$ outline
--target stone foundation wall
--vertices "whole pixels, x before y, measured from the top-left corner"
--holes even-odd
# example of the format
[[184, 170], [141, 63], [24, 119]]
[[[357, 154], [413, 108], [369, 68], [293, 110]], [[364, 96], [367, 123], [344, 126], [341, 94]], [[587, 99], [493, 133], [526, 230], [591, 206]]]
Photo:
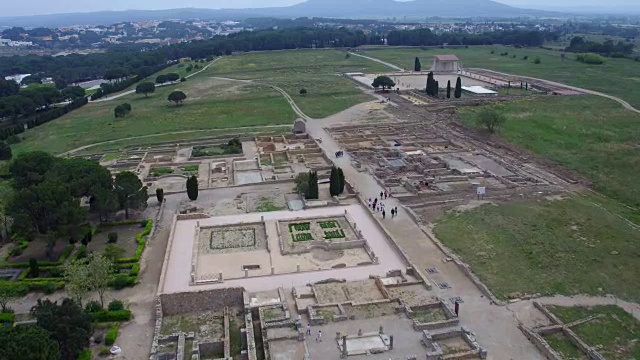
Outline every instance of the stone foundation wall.
[[194, 292], [164, 294], [160, 295], [162, 306], [163, 316], [168, 316], [186, 313], [219, 310], [225, 307], [234, 307], [239, 308], [243, 307], [243, 293], [244, 289], [239, 287], [228, 288]]
[[525, 327], [525, 326], [519, 323], [518, 327], [523, 333], [538, 349], [547, 359], [552, 360], [563, 360], [563, 358], [554, 350], [549, 345], [541, 336]]

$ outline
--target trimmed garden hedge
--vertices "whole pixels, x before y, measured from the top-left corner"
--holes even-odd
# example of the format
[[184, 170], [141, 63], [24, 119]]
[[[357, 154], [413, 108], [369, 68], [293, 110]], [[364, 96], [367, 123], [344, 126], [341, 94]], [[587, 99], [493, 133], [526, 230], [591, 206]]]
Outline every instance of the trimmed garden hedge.
[[[56, 261], [38, 261], [38, 265], [41, 267], [50, 266], [55, 266], [62, 265], [69, 256], [73, 251], [75, 245], [69, 244], [64, 249], [59, 257]], [[15, 263], [7, 263], [0, 266], [2, 268], [29, 268], [29, 262], [17, 262]], [[8, 254], [5, 259], [6, 260], [10, 259]], [[22, 241], [20, 246], [22, 247]]]
[[[136, 240], [138, 244], [138, 248], [137, 248], [134, 256], [129, 258], [121, 258], [116, 260], [116, 263], [127, 263], [138, 262], [143, 252], [146, 245], [146, 236], [149, 235], [153, 227], [153, 222], [151, 219], [147, 219], [144, 229], [141, 233], [136, 236]], [[136, 223], [142, 223], [140, 220]]]
[[105, 336], [105, 345], [110, 346], [114, 344], [117, 338], [120, 324], [116, 321], [106, 333]]
[[78, 356], [77, 360], [92, 360], [92, 353], [90, 349], [86, 349]]
[[112, 322], [129, 321], [131, 318], [131, 311], [127, 309], [122, 310], [110, 311], [103, 311], [91, 313], [90, 314], [93, 322]]

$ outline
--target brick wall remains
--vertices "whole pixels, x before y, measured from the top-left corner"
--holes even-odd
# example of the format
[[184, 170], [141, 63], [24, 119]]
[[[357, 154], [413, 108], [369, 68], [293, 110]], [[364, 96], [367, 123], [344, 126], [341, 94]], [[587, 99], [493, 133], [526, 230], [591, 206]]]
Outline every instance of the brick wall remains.
[[243, 294], [244, 288], [239, 287], [231, 288], [218, 289], [195, 292], [164, 294], [160, 295], [162, 304], [163, 316], [169, 316], [185, 313], [221, 310], [226, 306], [239, 308], [243, 308]]

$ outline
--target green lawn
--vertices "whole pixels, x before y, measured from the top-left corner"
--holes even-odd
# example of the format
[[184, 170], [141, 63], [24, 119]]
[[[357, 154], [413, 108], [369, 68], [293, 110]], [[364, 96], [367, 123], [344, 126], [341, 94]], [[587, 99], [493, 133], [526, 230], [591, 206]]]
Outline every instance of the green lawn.
[[547, 334], [542, 337], [549, 343], [549, 344], [553, 349], [561, 355], [563, 360], [588, 360], [588, 358], [581, 352], [579, 348], [575, 345], [561, 332], [555, 332], [557, 333]]
[[516, 292], [531, 294], [587, 294], [598, 295], [613, 294], [624, 299], [640, 302], [640, 251], [638, 247], [640, 233], [618, 217], [593, 204], [589, 198], [575, 196], [562, 200], [524, 200], [495, 205], [487, 205], [456, 215], [450, 215], [436, 225], [434, 231], [439, 239], [470, 264], [471, 268], [498, 297], [506, 298], [508, 294]]
[[[605, 63], [601, 65], [589, 65], [575, 61], [575, 54], [567, 53], [564, 62], [561, 57], [561, 52], [536, 48], [522, 49], [495, 45], [493, 46], [472, 46], [466, 49], [446, 49], [424, 50], [417, 48], [406, 49], [390, 48], [378, 48], [359, 50], [358, 53], [378, 58], [408, 69], [413, 69], [414, 60], [416, 56], [420, 58], [423, 68], [429, 69], [433, 55], [442, 54], [456, 54], [465, 68], [478, 67], [514, 74], [537, 77], [594, 90], [621, 97], [636, 107], [640, 107], [640, 62], [627, 59], [615, 59], [607, 58]], [[537, 57], [541, 58], [541, 64], [534, 64], [533, 60]], [[510, 56], [499, 56], [504, 52], [508, 52]], [[523, 56], [528, 56], [528, 60], [523, 60]], [[517, 55], [515, 59], [511, 58], [513, 54]]]
[[572, 329], [578, 336], [590, 346], [594, 347], [598, 347], [598, 351], [607, 359], [614, 360], [640, 359], [640, 322], [631, 315], [622, 309], [613, 305], [607, 306], [583, 307], [572, 307], [546, 306], [550, 311], [560, 318], [563, 322], [568, 323], [595, 315], [601, 315], [599, 318], [577, 326]]
[[[250, 79], [279, 86], [292, 96], [299, 107], [309, 116], [316, 118], [322, 118], [336, 113], [362, 102], [372, 100], [372, 97], [365, 94], [351, 81], [336, 74], [347, 72], [375, 72], [390, 71], [388, 67], [369, 60], [354, 56], [346, 58], [345, 52], [333, 50], [292, 50], [263, 53], [253, 53], [240, 56], [223, 58], [218, 61], [207, 70], [207, 75], [243, 79]], [[305, 96], [301, 96], [299, 92], [301, 88], [305, 88], [309, 93]]]
[[[24, 140], [13, 147], [14, 154], [30, 150], [42, 150], [58, 153], [84, 145], [105, 141], [152, 134], [200, 129], [218, 129], [292, 123], [296, 116], [285, 99], [277, 91], [263, 86], [239, 85], [235, 82], [215, 80], [201, 74], [191, 78], [187, 82], [159, 88], [147, 98], [141, 95], [132, 94], [111, 101], [91, 103], [60, 118], [23, 133]], [[183, 90], [188, 97], [182, 106], [176, 106], [167, 101], [168, 94], [175, 90]], [[129, 102], [133, 108], [132, 113], [124, 118], [115, 119], [113, 113], [114, 106]]]
[[[524, 100], [509, 102], [503, 106], [508, 119], [503, 128], [499, 129], [499, 135], [508, 141], [528, 149], [580, 174], [593, 183], [596, 190], [622, 203], [636, 208], [640, 207], [640, 187], [636, 186], [640, 177], [640, 115], [626, 110], [613, 101], [595, 96], [571, 96]], [[462, 120], [469, 124], [474, 124], [476, 109], [464, 108], [462, 114]], [[640, 212], [630, 212], [630, 216], [640, 221]]]

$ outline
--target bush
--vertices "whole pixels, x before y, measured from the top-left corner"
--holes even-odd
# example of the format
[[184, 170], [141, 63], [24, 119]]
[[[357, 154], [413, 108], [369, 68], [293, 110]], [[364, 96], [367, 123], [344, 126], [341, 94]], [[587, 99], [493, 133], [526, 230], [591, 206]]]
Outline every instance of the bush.
[[110, 346], [114, 344], [117, 338], [118, 334], [118, 329], [119, 325], [120, 324], [116, 323], [106, 332], [105, 337], [105, 345]]
[[90, 313], [95, 313], [103, 311], [103, 309], [100, 303], [100, 302], [93, 300], [87, 303], [85, 307], [85, 310]]
[[122, 309], [124, 310], [112, 311], [103, 311], [95, 313], [90, 314], [93, 322], [100, 322], [129, 321], [131, 318], [131, 310]]
[[110, 351], [109, 347], [105, 346], [101, 346], [103, 347], [100, 347], [99, 354], [101, 356], [105, 356], [110, 355]]
[[75, 259], [78, 260], [83, 259], [87, 257], [87, 249], [85, 245], [81, 245], [76, 253]]
[[593, 53], [579, 53], [581, 54], [576, 54], [576, 60], [587, 64], [593, 64], [597, 65], [605, 63], [605, 59], [601, 56], [597, 54]]
[[77, 360], [91, 360], [92, 358], [92, 353], [90, 349], [86, 349], [78, 356]]
[[108, 305], [108, 310], [111, 311], [115, 311], [124, 310], [124, 304], [121, 300], [113, 299]]
[[53, 281], [45, 280], [47, 281], [39, 280], [37, 281], [27, 281], [23, 282], [27, 285], [29, 292], [43, 292], [46, 294], [51, 294], [60, 289], [63, 289], [65, 285], [65, 281]]
[[0, 313], [0, 325], [4, 325], [6, 323], [10, 324], [10, 325], [14, 323], [14, 319], [15, 317], [14, 313], [10, 312], [3, 312], [5, 313]]
[[523, 60], [528, 60], [529, 57], [525, 55], [524, 57], [523, 55]]
[[113, 288], [118, 289], [118, 290], [127, 287], [135, 285], [136, 277], [134, 276], [130, 276], [127, 274], [116, 274], [110, 284]]
[[34, 258], [30, 258], [29, 261], [29, 276], [32, 277], [37, 278], [39, 275], [39, 268], [38, 261]]
[[533, 62], [535, 64], [539, 64], [541, 63], [541, 59], [538, 57], [536, 57]]
[[7, 144], [11, 145], [19, 143], [22, 141], [21, 138], [15, 135], [8, 136], [6, 140]]
[[108, 235], [108, 243], [112, 244], [117, 242], [118, 238], [118, 234], [115, 232], [110, 232]]

